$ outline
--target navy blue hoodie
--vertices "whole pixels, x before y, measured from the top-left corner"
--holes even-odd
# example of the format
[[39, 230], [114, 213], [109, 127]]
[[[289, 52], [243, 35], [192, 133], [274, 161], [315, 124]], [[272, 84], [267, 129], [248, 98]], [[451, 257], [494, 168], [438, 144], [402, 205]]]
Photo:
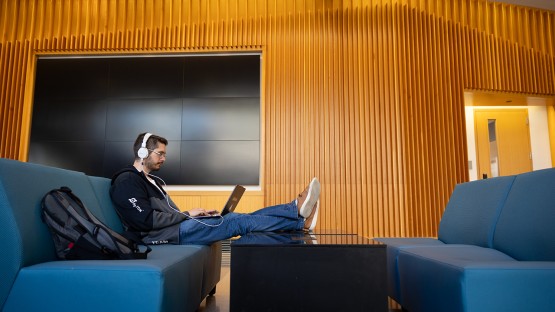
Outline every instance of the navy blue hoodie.
[[129, 166], [115, 174], [112, 179], [110, 191], [110, 195], [127, 230], [132, 232], [142, 238], [144, 243], [149, 244], [179, 244], [179, 226], [181, 222], [187, 219], [186, 215], [180, 212], [175, 204], [173, 203], [160, 184], [156, 181], [157, 187], [148, 180], [143, 172], [139, 172], [135, 167]]

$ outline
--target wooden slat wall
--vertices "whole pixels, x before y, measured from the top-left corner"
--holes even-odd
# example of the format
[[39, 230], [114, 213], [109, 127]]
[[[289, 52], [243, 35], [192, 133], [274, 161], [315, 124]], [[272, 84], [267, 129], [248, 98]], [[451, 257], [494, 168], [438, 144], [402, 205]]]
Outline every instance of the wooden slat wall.
[[[548, 95], [555, 95], [555, 26], [555, 13], [480, 0], [305, 0], [134, 0], [120, 1], [98, 0], [5, 0], [0, 3], [0, 112], [1, 131], [0, 157], [26, 160], [29, 136], [34, 64], [37, 54], [97, 54], [236, 51], [254, 50], [263, 52], [263, 190], [252, 195], [248, 209], [291, 200], [313, 176], [319, 176], [323, 186], [319, 227], [340, 229], [368, 236], [434, 236], [444, 207], [455, 184], [468, 180], [463, 95], [463, 89], [473, 89]], [[172, 191], [177, 202], [185, 206], [216, 202], [221, 199]]]

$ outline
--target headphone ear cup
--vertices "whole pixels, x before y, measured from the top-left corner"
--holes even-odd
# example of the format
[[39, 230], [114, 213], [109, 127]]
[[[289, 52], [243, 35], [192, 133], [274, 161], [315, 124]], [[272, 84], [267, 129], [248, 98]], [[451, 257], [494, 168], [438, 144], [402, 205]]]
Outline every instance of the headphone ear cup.
[[144, 159], [148, 157], [148, 149], [145, 147], [141, 147], [138, 151], [137, 153], [139, 158]]
[[137, 154], [139, 158], [144, 159], [148, 157], [149, 152], [147, 148], [147, 142], [151, 135], [153, 134], [149, 133], [145, 133], [144, 138], [143, 136], [143, 141], [140, 148], [138, 149]]

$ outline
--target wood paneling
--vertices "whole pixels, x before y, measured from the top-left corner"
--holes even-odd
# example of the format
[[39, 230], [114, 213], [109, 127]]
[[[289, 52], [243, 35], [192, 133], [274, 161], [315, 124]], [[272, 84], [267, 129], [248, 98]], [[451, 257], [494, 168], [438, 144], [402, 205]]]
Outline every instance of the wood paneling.
[[[123, 1], [95, 0], [3, 0], [0, 5], [0, 93], [1, 131], [0, 156], [25, 160], [28, 146], [35, 58], [42, 54], [200, 53], [204, 52], [263, 51], [263, 190], [250, 195], [248, 211], [257, 204], [268, 205], [292, 200], [313, 176], [319, 176], [323, 187], [319, 227], [343, 229], [367, 236], [435, 236], [443, 209], [456, 183], [468, 181], [463, 89], [474, 89], [554, 96], [555, 13], [480, 0], [305, 0], [131, 0]], [[175, 200], [184, 206], [217, 203], [220, 197], [206, 198], [184, 192], [173, 192]]]

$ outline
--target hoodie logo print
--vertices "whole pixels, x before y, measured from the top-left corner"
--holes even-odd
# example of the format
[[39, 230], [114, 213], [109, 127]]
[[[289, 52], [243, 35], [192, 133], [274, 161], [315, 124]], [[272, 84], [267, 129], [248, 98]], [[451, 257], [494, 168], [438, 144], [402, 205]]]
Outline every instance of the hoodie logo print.
[[143, 211], [137, 203], [137, 200], [135, 198], [132, 198], [128, 199], [131, 203], [133, 207], [134, 208], [138, 210], [139, 212], [143, 212]]

